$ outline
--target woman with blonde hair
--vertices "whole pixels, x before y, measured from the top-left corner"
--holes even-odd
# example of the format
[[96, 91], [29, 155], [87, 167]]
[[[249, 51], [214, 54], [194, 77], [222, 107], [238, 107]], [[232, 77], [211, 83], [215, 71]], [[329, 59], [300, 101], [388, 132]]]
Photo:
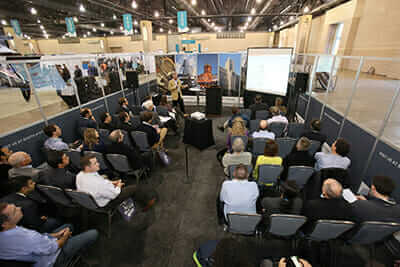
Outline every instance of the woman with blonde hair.
[[227, 142], [228, 150], [230, 151], [232, 150], [231, 137], [234, 136], [248, 136], [248, 131], [246, 127], [245, 126], [245, 122], [241, 117], [237, 117], [233, 120], [232, 127], [229, 132]]
[[87, 128], [84, 132], [84, 138], [83, 151], [93, 151], [103, 153], [105, 152], [105, 148], [104, 144], [100, 139], [100, 138], [99, 134], [97, 130], [93, 128]]

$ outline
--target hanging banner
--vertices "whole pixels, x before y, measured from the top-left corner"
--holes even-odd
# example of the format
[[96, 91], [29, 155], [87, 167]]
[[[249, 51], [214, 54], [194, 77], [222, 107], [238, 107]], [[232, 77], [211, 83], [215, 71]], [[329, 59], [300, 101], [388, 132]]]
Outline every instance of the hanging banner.
[[123, 14], [123, 23], [125, 31], [129, 33], [130, 34], [134, 33], [133, 32], [132, 15], [128, 13], [127, 14]]
[[65, 20], [67, 29], [67, 33], [68, 32], [70, 37], [76, 37], [76, 29], [74, 23], [74, 21], [72, 17], [66, 17]]
[[23, 36], [22, 35], [21, 29], [18, 21], [16, 20], [10, 20], [10, 22], [14, 30], [15, 34], [19, 37]]
[[187, 18], [187, 11], [178, 11], [177, 16], [177, 17], [178, 32], [187, 32], [189, 31], [188, 27]]

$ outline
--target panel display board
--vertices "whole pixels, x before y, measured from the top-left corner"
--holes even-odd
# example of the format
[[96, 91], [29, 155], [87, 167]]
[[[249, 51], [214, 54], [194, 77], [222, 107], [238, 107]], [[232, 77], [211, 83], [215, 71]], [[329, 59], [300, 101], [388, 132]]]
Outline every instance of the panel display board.
[[230, 54], [219, 54], [219, 84], [223, 91], [223, 96], [238, 96], [239, 92], [240, 85], [241, 65], [241, 54], [237, 53]]
[[296, 112], [303, 118], [304, 118], [307, 105], [309, 96], [302, 94], [300, 94], [298, 99], [297, 106], [297, 110]]
[[305, 119], [306, 124], [308, 124], [314, 119], [319, 119], [320, 117], [322, 106], [322, 105], [319, 101], [312, 97], [311, 96], [310, 104], [307, 116]]
[[340, 126], [343, 120], [343, 117], [328, 107], [325, 107], [324, 112], [322, 118], [322, 128], [321, 132], [327, 135], [327, 143], [331, 145], [337, 138], [340, 128]]
[[218, 54], [201, 54], [199, 55], [198, 56], [198, 64], [197, 68], [198, 74], [197, 80], [200, 85], [202, 85], [206, 86], [211, 84], [215, 84], [218, 80]]

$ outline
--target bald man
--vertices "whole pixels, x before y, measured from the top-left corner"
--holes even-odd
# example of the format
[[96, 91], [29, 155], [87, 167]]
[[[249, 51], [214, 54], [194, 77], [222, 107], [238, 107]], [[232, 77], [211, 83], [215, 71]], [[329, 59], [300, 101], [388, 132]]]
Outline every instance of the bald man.
[[18, 176], [28, 176], [32, 178], [35, 182], [38, 182], [39, 178], [40, 170], [33, 168], [31, 164], [32, 162], [31, 156], [27, 153], [22, 151], [12, 153], [8, 159], [9, 164], [13, 167], [9, 171], [9, 179], [11, 179]]
[[261, 120], [259, 124], [259, 130], [253, 133], [252, 136], [254, 138], [265, 138], [274, 140], [275, 139], [275, 135], [273, 132], [269, 131], [268, 130], [268, 124], [267, 120]]
[[308, 219], [309, 222], [313, 222], [321, 219], [342, 220], [352, 220], [352, 215], [350, 209], [350, 204], [342, 198], [342, 193], [343, 189], [341, 184], [334, 179], [330, 178], [325, 180], [322, 186], [322, 193], [320, 199], [311, 200], [306, 202], [304, 206], [304, 214]]

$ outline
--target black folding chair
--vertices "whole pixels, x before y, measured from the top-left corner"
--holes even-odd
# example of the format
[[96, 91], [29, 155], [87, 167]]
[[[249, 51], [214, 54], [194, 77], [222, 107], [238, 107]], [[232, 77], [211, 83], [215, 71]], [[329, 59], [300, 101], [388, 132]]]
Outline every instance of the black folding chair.
[[269, 139], [263, 138], [254, 138], [253, 141], [252, 149], [252, 153], [253, 157], [257, 157], [257, 156], [265, 154], [264, 153], [264, 152], [266, 141]]
[[291, 152], [296, 144], [297, 140], [292, 138], [279, 138], [275, 139], [275, 141], [278, 145], [279, 151], [278, 150], [278, 155], [282, 158], [284, 158], [291, 153]]
[[284, 133], [286, 128], [287, 128], [287, 123], [281, 122], [273, 122], [269, 124], [268, 125], [268, 129], [274, 133], [276, 138], [282, 137]]
[[315, 153], [320, 149], [321, 145], [321, 143], [319, 141], [311, 140], [311, 143], [310, 147], [308, 151], [310, 155], [314, 156]]
[[269, 114], [270, 115], [268, 110], [258, 110], [260, 111], [256, 111], [255, 114], [255, 118], [261, 120], [265, 120], [269, 118]]
[[111, 144], [111, 140], [109, 138], [109, 134], [110, 134], [109, 130], [105, 129], [98, 129], [99, 136], [102, 142], [106, 145], [107, 145]]
[[148, 152], [152, 150], [148, 143], [147, 134], [143, 132], [137, 131], [133, 131], [130, 133], [132, 138], [136, 143], [140, 150], [140, 151], [144, 152]]
[[81, 156], [80, 152], [76, 151], [67, 151], [66, 153], [70, 159], [70, 164], [74, 172], [81, 170], [80, 162]]
[[49, 199], [54, 203], [62, 207], [67, 207], [72, 208], [77, 207], [77, 205], [73, 203], [71, 199], [64, 193], [64, 190], [58, 187], [45, 185], [37, 184], [36, 189], [46, 196]]
[[231, 212], [227, 214], [228, 226], [227, 231], [231, 233], [246, 235], [252, 235], [257, 234], [256, 228], [257, 226], [260, 222], [262, 218], [262, 216], [258, 214], [248, 214], [233, 212]]
[[283, 167], [279, 165], [275, 165], [263, 164], [264, 165], [259, 165], [258, 174], [258, 179], [257, 181], [259, 185], [269, 186], [273, 186], [277, 185], [278, 180], [283, 170]]
[[255, 119], [257, 120], [250, 120], [250, 133], [251, 133], [255, 132], [259, 130], [260, 119]]
[[288, 172], [287, 180], [295, 180], [300, 189], [304, 189], [303, 188], [307, 183], [310, 178], [313, 174], [314, 172], [314, 168], [307, 166], [290, 166]]
[[301, 137], [305, 130], [305, 124], [303, 123], [289, 123], [288, 126], [288, 131], [287, 136], [293, 138], [297, 139]]
[[136, 180], [136, 183], [139, 184], [140, 176], [141, 178], [144, 173], [145, 175], [145, 170], [143, 169], [134, 170], [131, 166], [128, 159], [125, 155], [117, 154], [106, 154], [105, 156], [112, 166], [115, 171], [126, 176], [135, 176]]
[[251, 119], [251, 112], [252, 114], [251, 109], [241, 109], [240, 112], [240, 114], [247, 116], [248, 119]]

